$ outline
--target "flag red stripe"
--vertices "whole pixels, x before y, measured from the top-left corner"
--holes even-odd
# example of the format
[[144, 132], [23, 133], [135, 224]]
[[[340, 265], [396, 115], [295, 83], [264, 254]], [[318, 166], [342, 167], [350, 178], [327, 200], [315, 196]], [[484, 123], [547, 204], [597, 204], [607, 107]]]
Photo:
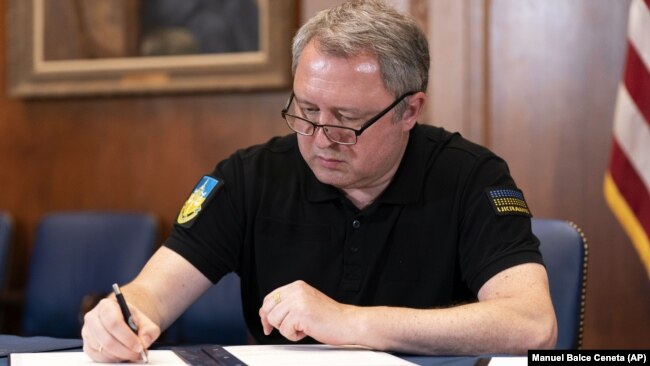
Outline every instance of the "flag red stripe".
[[617, 141], [613, 139], [610, 167], [610, 173], [621, 194], [644, 229], [648, 236], [650, 236], [650, 193], [643, 183], [633, 167], [630, 164], [625, 154], [621, 149]]
[[628, 48], [626, 66], [624, 78], [625, 86], [647, 124], [650, 123], [650, 72], [645, 66], [634, 45], [628, 42]]
[[[646, 169], [650, 152], [647, 136], [650, 126], [650, 65], [645, 65], [643, 57], [649, 52], [645, 48], [648, 44], [644, 40], [645, 30], [636, 29], [643, 26], [636, 23], [645, 23], [650, 12], [650, 0], [631, 0], [629, 11], [629, 21], [636, 22], [629, 24], [626, 61], [624, 74], [621, 81], [625, 95], [619, 94], [619, 101], [617, 108], [635, 108], [636, 110], [621, 110], [616, 112], [613, 138], [609, 165], [605, 180], [605, 198], [635, 246], [650, 277], [650, 244], [647, 240], [650, 236], [650, 188], [646, 172], [635, 168]], [[632, 105], [628, 104], [627, 95], [631, 100]], [[634, 156], [626, 155], [627, 150]], [[634, 135], [640, 133], [644, 135]]]

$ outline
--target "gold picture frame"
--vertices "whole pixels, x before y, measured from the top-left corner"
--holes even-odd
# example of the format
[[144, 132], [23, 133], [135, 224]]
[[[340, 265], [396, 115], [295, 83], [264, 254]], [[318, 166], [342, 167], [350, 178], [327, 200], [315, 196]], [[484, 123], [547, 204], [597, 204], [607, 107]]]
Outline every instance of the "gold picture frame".
[[296, 0], [257, 0], [259, 25], [258, 49], [254, 51], [162, 56], [117, 57], [85, 59], [59, 59], [49, 60], [44, 57], [45, 41], [44, 31], [46, 0], [9, 0], [8, 19], [9, 24], [7, 78], [9, 96], [18, 97], [54, 97], [98, 95], [142, 94], [201, 91], [235, 91], [289, 87], [291, 78], [290, 65], [290, 44], [296, 21]]

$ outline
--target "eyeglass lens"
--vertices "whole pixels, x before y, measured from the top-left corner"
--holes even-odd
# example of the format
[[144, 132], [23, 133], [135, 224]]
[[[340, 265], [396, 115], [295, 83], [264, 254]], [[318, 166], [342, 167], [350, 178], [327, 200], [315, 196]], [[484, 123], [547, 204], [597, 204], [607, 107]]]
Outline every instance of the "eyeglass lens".
[[[335, 126], [331, 126], [321, 126], [324, 132], [328, 138], [335, 142], [346, 144], [351, 144], [356, 142], [356, 136], [355, 131], [345, 128], [340, 128]], [[299, 134], [308, 135], [313, 135], [315, 131], [316, 126], [312, 123], [300, 118], [288, 114], [284, 116], [290, 128]]]

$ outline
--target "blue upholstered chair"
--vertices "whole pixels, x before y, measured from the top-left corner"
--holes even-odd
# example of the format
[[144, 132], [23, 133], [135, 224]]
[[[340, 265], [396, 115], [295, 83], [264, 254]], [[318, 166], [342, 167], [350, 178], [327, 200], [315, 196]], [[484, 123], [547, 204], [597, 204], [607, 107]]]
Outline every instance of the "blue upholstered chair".
[[207, 344], [236, 345], [247, 344], [249, 339], [248, 332], [243, 314], [240, 290], [240, 279], [235, 273], [228, 273], [218, 283], [214, 285], [183, 313], [165, 333], [162, 341], [180, 344]]
[[82, 301], [86, 295], [103, 295], [111, 292], [111, 285], [116, 282], [122, 284], [134, 278], [157, 247], [158, 225], [157, 220], [149, 214], [131, 213], [71, 212], [51, 214], [44, 217], [38, 226], [29, 266], [22, 323], [22, 335], [40, 335], [64, 338], [80, 338], [81, 315], [80, 310]]
[[558, 337], [556, 349], [579, 349], [582, 345], [588, 257], [587, 241], [583, 233], [575, 224], [566, 221], [547, 219], [532, 219], [532, 231], [540, 241], [540, 250], [544, 258], [548, 274], [551, 296], [558, 322]]
[[11, 240], [13, 225], [12, 219], [10, 215], [6, 213], [0, 213], [0, 292], [4, 291], [5, 289], [7, 279], [6, 278], [9, 266], [9, 257], [8, 259]]

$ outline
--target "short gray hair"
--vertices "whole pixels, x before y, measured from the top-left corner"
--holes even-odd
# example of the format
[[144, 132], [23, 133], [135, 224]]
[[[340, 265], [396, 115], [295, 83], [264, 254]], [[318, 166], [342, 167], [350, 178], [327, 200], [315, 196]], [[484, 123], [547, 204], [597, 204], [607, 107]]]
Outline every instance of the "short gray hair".
[[347, 58], [367, 52], [376, 55], [381, 71], [382, 80], [386, 89], [396, 97], [410, 91], [426, 91], [430, 59], [427, 39], [424, 33], [412, 17], [400, 13], [391, 6], [380, 0], [353, 0], [320, 12], [301, 27], [293, 39], [293, 48], [292, 72], [295, 76], [298, 61], [305, 46], [312, 40], [316, 40], [319, 51], [329, 55]]

